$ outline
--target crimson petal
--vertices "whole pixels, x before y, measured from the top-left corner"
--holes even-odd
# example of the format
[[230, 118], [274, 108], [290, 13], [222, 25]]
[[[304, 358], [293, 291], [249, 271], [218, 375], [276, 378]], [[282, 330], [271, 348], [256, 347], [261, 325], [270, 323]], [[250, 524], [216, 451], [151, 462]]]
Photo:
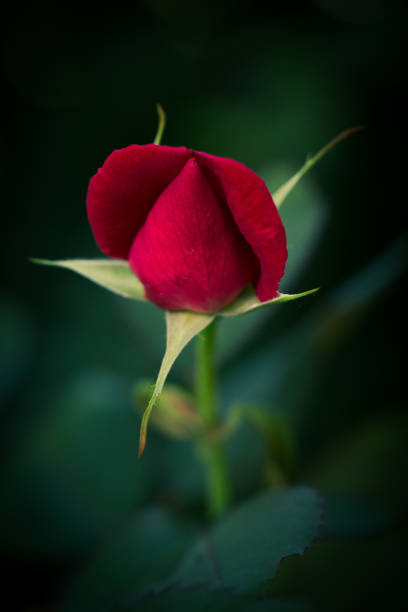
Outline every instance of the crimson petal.
[[152, 145], [133, 145], [113, 152], [107, 159], [102, 167], [90, 181], [87, 198], [88, 218], [98, 245], [103, 252], [112, 257], [126, 259], [135, 236], [144, 222], [149, 211], [160, 194], [182, 169], [192, 152], [184, 147], [173, 147]]
[[240, 234], [228, 209], [217, 197], [194, 158], [190, 158], [182, 171], [161, 194], [134, 240], [129, 257], [130, 266], [143, 284], [148, 298], [164, 309], [173, 310], [189, 309], [204, 312], [213, 312], [229, 302], [253, 279], [256, 268], [256, 261], [247, 243]]
[[226, 202], [239, 229], [252, 249], [258, 260], [260, 268], [258, 277], [255, 281], [255, 292], [260, 301], [266, 301], [275, 297], [278, 289], [280, 279], [283, 275], [287, 258], [286, 238], [284, 228], [277, 209], [265, 184], [258, 175], [241, 163], [227, 158], [222, 158], [204, 153], [195, 153], [195, 157], [212, 185], [222, 199]]

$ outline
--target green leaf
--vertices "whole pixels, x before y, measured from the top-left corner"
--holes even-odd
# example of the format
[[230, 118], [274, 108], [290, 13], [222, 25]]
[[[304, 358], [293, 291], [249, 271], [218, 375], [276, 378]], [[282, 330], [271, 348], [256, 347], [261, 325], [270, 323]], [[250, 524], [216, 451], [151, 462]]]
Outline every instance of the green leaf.
[[112, 375], [107, 370], [91, 370], [70, 378], [56, 391], [49, 389], [46, 401], [34, 394], [27, 407], [31, 409], [29, 424], [13, 442], [12, 452], [2, 466], [4, 476], [0, 482], [0, 497], [8, 501], [0, 506], [0, 522], [8, 526], [0, 533], [0, 548], [7, 553], [51, 561], [57, 558], [75, 558], [86, 554], [114, 525], [119, 524], [140, 504], [145, 503], [148, 475], [136, 458], [134, 449], [138, 439], [138, 420], [130, 401], [127, 383], [122, 378]]
[[286, 597], [259, 598], [249, 595], [237, 595], [228, 590], [206, 591], [189, 590], [185, 591], [171, 590], [156, 594], [150, 594], [146, 597], [137, 599], [132, 605], [118, 608], [124, 612], [162, 612], [166, 610], [177, 610], [177, 612], [207, 612], [211, 609], [211, 612], [313, 612], [313, 606], [306, 600], [302, 598]]
[[185, 519], [181, 520], [163, 508], [152, 507], [139, 512], [110, 532], [93, 554], [92, 558], [84, 563], [71, 584], [66, 590], [62, 604], [58, 609], [62, 612], [96, 612], [121, 609], [128, 601], [132, 601], [136, 593], [144, 593], [165, 577], [179, 561], [185, 549], [197, 534], [197, 528], [195, 524]]
[[264, 302], [260, 302], [256, 296], [252, 288], [248, 288], [241, 293], [235, 301], [217, 313], [217, 315], [227, 317], [236, 316], [242, 314], [261, 308], [297, 299], [317, 292], [319, 288], [315, 288], [298, 294], [286, 294], [278, 293], [274, 299]]
[[270, 490], [244, 504], [219, 521], [209, 532], [198, 540], [173, 573], [160, 588], [168, 588], [174, 586], [183, 588], [200, 587], [207, 587], [211, 589], [230, 588], [237, 592], [247, 592], [266, 585], [267, 581], [273, 578], [278, 570], [282, 559], [290, 555], [301, 554], [319, 537], [322, 524], [321, 511], [321, 500], [313, 489], [302, 486]]
[[153, 142], [153, 144], [160, 145], [165, 127], [166, 121], [166, 117], [165, 112], [161, 105], [157, 103], [156, 107], [158, 115], [158, 126], [155, 138]]
[[333, 148], [338, 144], [353, 134], [364, 129], [363, 126], [356, 126], [340, 133], [326, 145], [315, 155], [307, 159], [301, 169], [272, 194], [273, 199], [277, 207], [279, 207], [303, 176], [323, 157]]
[[214, 320], [214, 316], [210, 315], [190, 312], [172, 312], [166, 311], [166, 349], [156, 381], [154, 389], [148, 405], [144, 413], [140, 430], [139, 457], [143, 454], [146, 442], [147, 428], [149, 418], [152, 410], [163, 388], [165, 381], [174, 362], [185, 347], [194, 337], [202, 331]]
[[108, 259], [90, 259], [54, 260], [56, 261], [33, 258], [29, 260], [38, 264], [64, 268], [71, 270], [79, 274], [101, 286], [121, 296], [132, 299], [146, 301], [143, 285], [141, 283], [131, 270], [127, 262], [122, 260]]

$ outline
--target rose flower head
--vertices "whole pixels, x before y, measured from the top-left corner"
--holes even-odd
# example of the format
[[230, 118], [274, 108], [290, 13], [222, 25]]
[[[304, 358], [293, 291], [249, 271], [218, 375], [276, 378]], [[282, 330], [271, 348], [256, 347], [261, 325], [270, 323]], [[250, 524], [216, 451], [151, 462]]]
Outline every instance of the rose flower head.
[[212, 314], [227, 305], [246, 287], [252, 283], [256, 295], [261, 302], [273, 299], [277, 294], [279, 282], [284, 272], [287, 255], [285, 231], [277, 209], [263, 180], [242, 163], [185, 148], [150, 144], [130, 146], [113, 152], [90, 181], [87, 199], [88, 216], [97, 244], [106, 255], [128, 261], [131, 269], [144, 286], [146, 297], [165, 310], [187, 310]]

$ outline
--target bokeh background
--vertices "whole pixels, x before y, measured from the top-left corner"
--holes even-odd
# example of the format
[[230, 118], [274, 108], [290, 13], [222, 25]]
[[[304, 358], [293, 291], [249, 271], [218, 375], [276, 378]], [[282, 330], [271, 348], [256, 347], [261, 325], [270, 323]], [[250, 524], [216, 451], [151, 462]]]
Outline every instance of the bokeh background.
[[[3, 24], [1, 58], [4, 107], [2, 117], [2, 285], [0, 297], [1, 363], [0, 373], [2, 478], [0, 512], [3, 592], [9, 610], [31, 610], [80, 609], [71, 601], [106, 601], [124, 580], [131, 584], [166, 575], [203, 521], [202, 472], [192, 446], [151, 431], [144, 459], [137, 462], [138, 412], [130, 393], [133, 383], [155, 377], [165, 342], [163, 316], [155, 307], [125, 301], [68, 272], [36, 267], [27, 258], [99, 257], [86, 217], [85, 198], [89, 179], [113, 149], [154, 140], [157, 102], [163, 104], [169, 118], [163, 142], [236, 158], [256, 170], [273, 190], [293, 174], [307, 157], [343, 129], [363, 123], [367, 128], [331, 152], [303, 181], [281, 208], [291, 255], [281, 290], [289, 292], [321, 287], [317, 295], [221, 324], [218, 341], [223, 410], [237, 402], [260, 406], [283, 423], [297, 453], [286, 479], [315, 485], [326, 500], [325, 539], [299, 559], [285, 561], [273, 586], [274, 592], [303, 597], [319, 610], [357, 610], [365, 602], [373, 609], [398, 609], [407, 591], [403, 563], [407, 542], [407, 435], [403, 281], [406, 271], [404, 124], [406, 120], [406, 57], [407, 11], [403, 2], [334, 0], [280, 3], [149, 0], [91, 10], [33, 5], [9, 9]], [[273, 482], [264, 469], [268, 445], [251, 424], [243, 424], [227, 444], [238, 501]], [[192, 347], [179, 358], [169, 380], [190, 387], [192, 383]]]

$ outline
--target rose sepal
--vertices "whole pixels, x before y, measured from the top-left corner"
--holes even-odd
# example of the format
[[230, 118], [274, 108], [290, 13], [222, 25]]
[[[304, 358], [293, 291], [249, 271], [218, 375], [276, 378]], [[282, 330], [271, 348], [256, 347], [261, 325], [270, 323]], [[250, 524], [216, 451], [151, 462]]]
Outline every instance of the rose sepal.
[[279, 208], [289, 194], [308, 171], [333, 148], [338, 144], [345, 140], [351, 135], [364, 129], [364, 126], [359, 125], [347, 129], [340, 133], [330, 141], [313, 156], [308, 156], [305, 162], [298, 172], [297, 172], [277, 189], [272, 193], [272, 197], [277, 208]]
[[[31, 258], [30, 261], [37, 264], [63, 268], [73, 271], [104, 288], [122, 297], [139, 301], [149, 301], [145, 298], [143, 285], [131, 270], [126, 261], [113, 259], [84, 259], [52, 260]], [[248, 286], [235, 300], [225, 307], [211, 315], [226, 317], [236, 316], [265, 307], [297, 299], [314, 293], [319, 290], [316, 288], [296, 294], [290, 294], [278, 293], [276, 297], [271, 300], [260, 302], [252, 288]]]
[[191, 340], [206, 328], [216, 317], [212, 315], [185, 311], [175, 312], [166, 311], [165, 315], [166, 325], [166, 348], [160, 368], [150, 400], [143, 414], [140, 430], [139, 447], [138, 454], [139, 458], [142, 456], [146, 443], [148, 421], [152, 410], [156, 403], [160, 395], [168, 375], [175, 361], [179, 355]]
[[278, 292], [275, 298], [264, 302], [260, 301], [255, 294], [252, 287], [248, 287], [231, 303], [216, 313], [219, 316], [227, 317], [238, 316], [262, 308], [298, 299], [317, 292], [320, 288], [316, 288], [295, 294], [286, 294]]
[[63, 268], [73, 271], [112, 292], [123, 297], [140, 301], [147, 301], [144, 292], [143, 285], [130, 269], [127, 261], [116, 259], [107, 258], [91, 259], [78, 259], [54, 260], [31, 258], [30, 261], [37, 264]]

